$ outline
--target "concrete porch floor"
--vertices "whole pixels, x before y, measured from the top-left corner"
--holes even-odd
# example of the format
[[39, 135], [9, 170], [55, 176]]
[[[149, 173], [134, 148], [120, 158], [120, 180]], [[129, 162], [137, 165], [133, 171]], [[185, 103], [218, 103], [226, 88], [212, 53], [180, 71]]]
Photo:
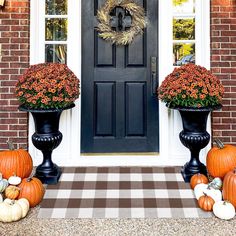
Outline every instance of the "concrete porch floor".
[[207, 235], [216, 236], [236, 236], [236, 218], [229, 221], [220, 220], [216, 218], [200, 219], [37, 219], [37, 217], [39, 206], [30, 210], [30, 211], [26, 218], [14, 223], [0, 223], [0, 236], [42, 236], [46, 235], [57, 236], [98, 236], [142, 236], [152, 236], [156, 235], [160, 236], [164, 235], [169, 236], [175, 235], [186, 236], [209, 236]]

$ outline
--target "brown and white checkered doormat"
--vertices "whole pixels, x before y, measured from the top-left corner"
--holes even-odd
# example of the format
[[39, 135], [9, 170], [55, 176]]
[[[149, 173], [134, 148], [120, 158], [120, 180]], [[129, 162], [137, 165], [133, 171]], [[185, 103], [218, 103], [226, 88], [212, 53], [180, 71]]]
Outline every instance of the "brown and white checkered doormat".
[[39, 218], [172, 218], [195, 218], [199, 217], [204, 218], [212, 217], [212, 214], [203, 211], [199, 208], [189, 184], [184, 182], [179, 167], [86, 167], [65, 167], [59, 182], [57, 185], [48, 185], [38, 215]]

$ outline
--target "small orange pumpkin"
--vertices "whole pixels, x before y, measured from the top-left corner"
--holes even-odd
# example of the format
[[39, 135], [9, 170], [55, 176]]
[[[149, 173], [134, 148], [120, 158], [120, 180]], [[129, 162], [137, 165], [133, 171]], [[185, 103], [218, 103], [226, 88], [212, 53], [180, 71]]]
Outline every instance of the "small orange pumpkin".
[[205, 194], [199, 198], [198, 201], [199, 206], [202, 210], [207, 211], [211, 211], [213, 210], [213, 206], [215, 202], [212, 197], [211, 197], [206, 194]]
[[200, 173], [196, 173], [198, 174], [194, 174], [191, 178], [190, 181], [190, 185], [193, 190], [194, 188], [197, 184], [203, 183], [206, 184], [209, 182], [207, 177], [204, 175]]
[[19, 193], [18, 199], [22, 198], [26, 198], [29, 202], [30, 203], [30, 207], [33, 207], [40, 203], [42, 201], [45, 191], [45, 189], [42, 183], [38, 178], [34, 177], [30, 177], [28, 178], [24, 178], [19, 186], [20, 190], [20, 195]]
[[225, 176], [223, 182], [223, 187], [222, 192], [223, 198], [225, 201], [229, 201], [236, 209], [236, 169], [232, 171], [229, 171]]
[[17, 199], [18, 195], [19, 197], [20, 192], [20, 188], [12, 185], [8, 186], [5, 190], [5, 194], [6, 198], [12, 199], [13, 200]]
[[20, 149], [14, 150], [13, 144], [10, 142], [8, 142], [9, 150], [1, 151], [0, 154], [0, 172], [2, 173], [3, 177], [4, 178], [8, 179], [10, 177], [15, 174], [21, 178], [24, 178], [29, 177], [32, 171], [33, 167], [33, 163], [32, 159], [30, 155], [26, 150]]
[[232, 145], [228, 144], [229, 145], [224, 145], [220, 140], [216, 139], [215, 141], [216, 143], [216, 147], [211, 148], [211, 149], [208, 153], [206, 159], [206, 163], [207, 169], [209, 173], [212, 177], [217, 177], [224, 178], [225, 174], [236, 167], [236, 147]]

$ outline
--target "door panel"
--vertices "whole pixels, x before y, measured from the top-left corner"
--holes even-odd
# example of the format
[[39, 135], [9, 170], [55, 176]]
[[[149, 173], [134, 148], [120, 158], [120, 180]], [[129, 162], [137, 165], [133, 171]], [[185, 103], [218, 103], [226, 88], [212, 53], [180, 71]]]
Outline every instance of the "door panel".
[[145, 83], [133, 83], [128, 82], [126, 85], [125, 101], [126, 105], [126, 111], [125, 115], [126, 119], [125, 125], [126, 123], [126, 136], [145, 136], [146, 124], [145, 126], [146, 114], [146, 105], [145, 107], [146, 100], [145, 95], [146, 91], [145, 86], [146, 88]]
[[95, 46], [94, 50], [95, 58], [95, 67], [115, 67], [116, 52], [115, 48], [116, 50], [115, 46], [108, 43], [99, 37], [97, 32], [96, 30], [94, 34], [95, 36]]
[[145, 33], [142, 35], [135, 36], [138, 37], [127, 47], [125, 47], [125, 61], [126, 67], [145, 67], [146, 65], [146, 60], [147, 48], [145, 37], [146, 39], [146, 35]]
[[114, 93], [115, 84], [113, 83], [101, 83], [99, 82], [95, 84], [95, 99], [94, 103], [95, 109], [95, 123], [96, 129], [95, 136], [115, 136], [114, 128], [115, 122], [115, 91]]
[[82, 2], [82, 73], [81, 100], [82, 98], [81, 152], [85, 153], [134, 152], [159, 152], [159, 146], [158, 107], [158, 102], [152, 91], [151, 57], [157, 58], [158, 53], [157, 48], [158, 30], [157, 26], [158, 0], [153, 0], [146, 1], [142, 0], [135, 1], [140, 5], [144, 6], [147, 14], [148, 24], [143, 34], [136, 36], [134, 40], [130, 45], [124, 46], [117, 46], [99, 38], [96, 28], [97, 22], [96, 15], [97, 9], [105, 3], [105, 0], [88, 0]]

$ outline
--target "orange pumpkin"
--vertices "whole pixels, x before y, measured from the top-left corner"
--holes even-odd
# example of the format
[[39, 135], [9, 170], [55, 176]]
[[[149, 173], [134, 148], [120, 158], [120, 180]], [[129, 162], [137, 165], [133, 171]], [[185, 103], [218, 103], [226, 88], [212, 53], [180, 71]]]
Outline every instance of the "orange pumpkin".
[[199, 198], [198, 203], [200, 208], [205, 211], [212, 211], [213, 207], [213, 206], [215, 202], [212, 197], [209, 196], [205, 194]]
[[203, 183], [206, 184], [209, 182], [207, 177], [204, 175], [200, 173], [196, 173], [198, 174], [194, 174], [191, 178], [190, 181], [190, 185], [193, 190], [194, 188], [197, 184]]
[[17, 199], [18, 195], [19, 197], [20, 192], [20, 188], [15, 186], [9, 185], [11, 186], [8, 186], [5, 190], [5, 194], [6, 198], [13, 199], [11, 200]]
[[235, 170], [228, 172], [225, 176], [223, 182], [223, 188], [222, 190], [223, 198], [225, 201], [229, 201], [236, 209], [236, 168]]
[[206, 162], [207, 169], [209, 173], [212, 177], [217, 177], [224, 178], [225, 174], [236, 167], [236, 147], [232, 145], [224, 145], [219, 139], [215, 140], [216, 144], [216, 147], [211, 148], [207, 155]]
[[40, 203], [42, 201], [45, 191], [45, 189], [42, 183], [38, 178], [34, 177], [29, 177], [31, 178], [26, 178], [22, 180], [21, 184], [19, 185], [20, 191], [20, 195], [19, 193], [18, 199], [22, 198], [26, 198], [29, 202], [30, 203], [30, 207], [33, 207]]
[[29, 177], [32, 171], [33, 167], [33, 163], [32, 159], [30, 155], [26, 150], [20, 149], [14, 150], [13, 144], [9, 142], [8, 141], [9, 150], [5, 150], [0, 152], [0, 172], [2, 173], [3, 177], [4, 178], [8, 179], [10, 176], [15, 175], [20, 177], [23, 178]]

